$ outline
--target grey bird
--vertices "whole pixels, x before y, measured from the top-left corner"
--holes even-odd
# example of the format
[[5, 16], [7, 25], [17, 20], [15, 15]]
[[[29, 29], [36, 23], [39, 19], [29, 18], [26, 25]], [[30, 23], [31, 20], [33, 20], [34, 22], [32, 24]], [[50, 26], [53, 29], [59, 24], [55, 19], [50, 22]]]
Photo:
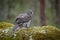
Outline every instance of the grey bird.
[[15, 25], [12, 29], [12, 31], [14, 31], [18, 28], [26, 27], [26, 28], [30, 27], [30, 23], [32, 18], [32, 14], [33, 14], [32, 10], [29, 10], [26, 12], [18, 15], [15, 21]]

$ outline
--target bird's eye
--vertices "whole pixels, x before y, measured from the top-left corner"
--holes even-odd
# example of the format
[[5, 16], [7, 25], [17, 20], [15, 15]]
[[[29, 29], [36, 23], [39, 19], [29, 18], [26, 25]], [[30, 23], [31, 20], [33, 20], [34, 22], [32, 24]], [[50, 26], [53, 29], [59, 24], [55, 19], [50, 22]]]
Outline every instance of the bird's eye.
[[30, 12], [31, 14], [33, 13], [31, 12]]

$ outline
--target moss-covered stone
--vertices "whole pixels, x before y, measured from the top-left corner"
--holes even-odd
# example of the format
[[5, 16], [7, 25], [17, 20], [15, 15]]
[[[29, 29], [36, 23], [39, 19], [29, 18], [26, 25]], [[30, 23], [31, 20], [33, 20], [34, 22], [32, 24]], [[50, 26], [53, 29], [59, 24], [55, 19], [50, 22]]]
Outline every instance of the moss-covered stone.
[[15, 25], [7, 22], [0, 22], [0, 29], [4, 29], [9, 28], [14, 26]]
[[53, 26], [44, 26], [39, 29], [37, 29], [37, 30], [33, 35], [33, 40], [60, 40], [60, 29], [57, 28]]
[[[3, 31], [2, 29], [0, 32], [0, 39], [2, 40], [6, 39], [4, 40], [31, 40], [29, 39], [36, 40], [60, 40], [60, 29], [59, 29], [54, 26], [47, 25], [49, 26], [41, 26], [43, 27], [38, 26], [34, 26], [27, 29], [28, 28], [24, 28], [23, 30], [23, 28], [20, 30], [16, 30], [10, 34], [10, 30], [6, 33], [1, 31]], [[31, 35], [31, 39], [30, 37]]]

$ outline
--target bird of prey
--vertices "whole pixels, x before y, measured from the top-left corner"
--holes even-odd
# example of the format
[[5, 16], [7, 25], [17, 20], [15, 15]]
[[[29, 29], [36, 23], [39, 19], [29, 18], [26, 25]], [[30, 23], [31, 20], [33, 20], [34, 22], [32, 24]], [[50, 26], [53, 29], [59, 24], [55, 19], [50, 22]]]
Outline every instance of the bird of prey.
[[15, 21], [15, 25], [12, 29], [13, 31], [17, 29], [18, 28], [26, 27], [26, 28], [30, 26], [30, 23], [32, 18], [32, 14], [33, 14], [32, 10], [28, 10], [27, 12], [19, 14], [16, 19]]

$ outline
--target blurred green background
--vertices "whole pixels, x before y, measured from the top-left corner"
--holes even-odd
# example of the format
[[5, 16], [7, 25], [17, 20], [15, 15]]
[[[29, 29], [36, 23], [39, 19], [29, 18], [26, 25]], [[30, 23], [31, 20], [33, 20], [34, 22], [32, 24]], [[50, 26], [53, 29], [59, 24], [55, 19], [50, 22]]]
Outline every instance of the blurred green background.
[[[31, 26], [40, 26], [41, 24], [40, 12], [41, 11], [40, 8], [42, 8], [40, 7], [41, 5], [40, 5], [40, 2], [41, 0], [0, 0], [0, 22], [10, 22], [10, 23], [14, 23], [15, 22], [15, 19], [17, 17], [17, 15], [19, 15], [21, 13], [29, 9], [32, 9], [33, 10], [33, 12], [34, 13], [32, 17], [32, 22], [31, 22]], [[56, 24], [56, 19], [57, 17], [56, 17], [56, 11], [57, 9], [60, 9], [59, 6], [58, 7], [55, 11], [55, 2], [57, 6], [57, 3], [60, 3], [60, 1], [59, 0], [46, 0], [45, 1], [43, 0], [43, 2], [45, 2], [45, 11], [44, 12], [45, 12], [45, 15], [46, 16], [45, 19], [46, 19], [46, 23], [45, 23], [46, 25], [54, 25], [55, 26], [57, 25], [59, 27], [60, 25], [59, 25], [60, 23], [59, 24]], [[56, 1], [59, 1], [59, 2], [56, 2]], [[60, 12], [59, 13], [57, 12], [59, 14]], [[60, 17], [60, 15], [59, 16]], [[60, 20], [60, 19], [59, 19]], [[60, 21], [59, 21], [60, 22]]]

